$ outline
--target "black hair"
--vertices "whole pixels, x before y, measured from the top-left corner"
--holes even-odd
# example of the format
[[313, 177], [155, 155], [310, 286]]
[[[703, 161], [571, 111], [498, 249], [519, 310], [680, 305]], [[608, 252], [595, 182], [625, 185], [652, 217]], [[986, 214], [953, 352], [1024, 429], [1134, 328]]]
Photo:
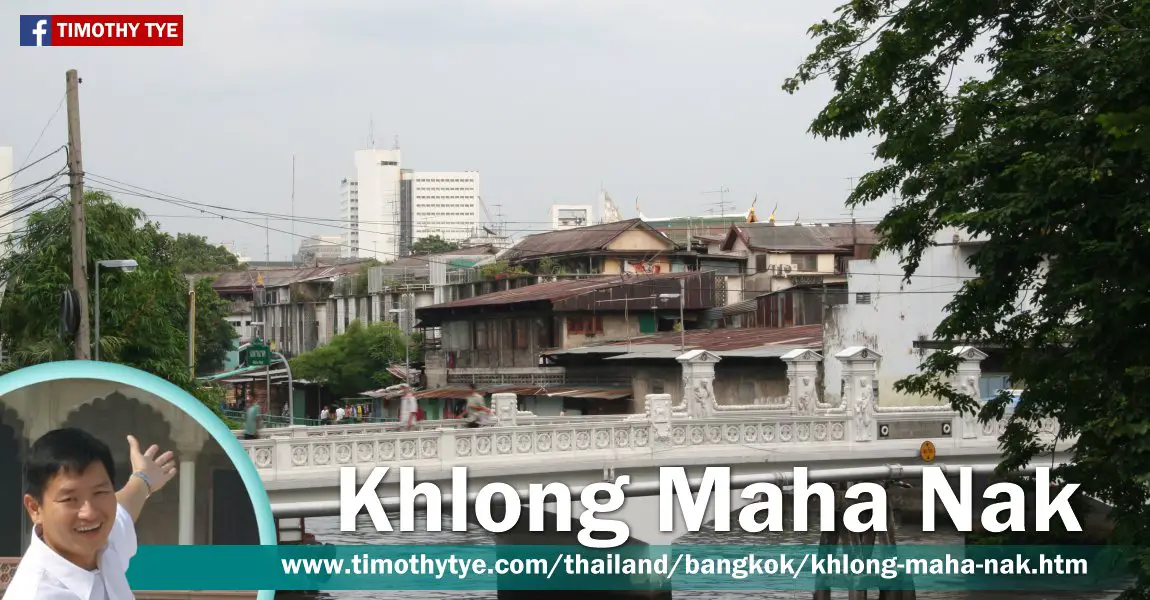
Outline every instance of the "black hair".
[[62, 472], [71, 473], [81, 473], [97, 461], [103, 464], [110, 479], [114, 481], [115, 475], [114, 461], [109, 446], [86, 431], [74, 428], [62, 428], [48, 432], [32, 444], [24, 467], [25, 491], [38, 501], [42, 501], [44, 491], [51, 480]]

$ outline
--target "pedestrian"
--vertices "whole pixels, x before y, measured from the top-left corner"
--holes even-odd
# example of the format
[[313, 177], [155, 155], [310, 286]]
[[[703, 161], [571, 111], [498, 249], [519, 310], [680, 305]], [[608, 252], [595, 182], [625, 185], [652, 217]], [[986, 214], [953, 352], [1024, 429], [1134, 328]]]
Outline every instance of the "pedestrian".
[[469, 384], [470, 390], [465, 411], [465, 419], [469, 428], [477, 428], [486, 420], [485, 417], [491, 413], [491, 409], [486, 406], [483, 395], [478, 392], [476, 385], [473, 382]]
[[418, 403], [410, 386], [406, 384], [402, 384], [402, 395], [400, 407], [400, 424], [403, 429], [408, 430], [412, 429], [416, 420], [419, 409]]
[[245, 415], [244, 438], [246, 440], [258, 439], [258, 434], [260, 423], [260, 408], [258, 402], [254, 399], [250, 399]]
[[175, 476], [177, 469], [173, 453], [169, 451], [157, 456], [159, 449], [155, 444], [142, 453], [134, 436], [127, 436], [130, 464], [133, 470], [125, 485], [118, 491], [114, 490], [115, 464], [110, 449], [104, 442], [79, 429], [67, 428], [51, 431], [40, 438], [31, 446], [25, 466], [23, 503], [33, 525], [30, 543], [4, 593], [6, 599], [76, 600], [98, 598], [105, 600], [132, 600], [134, 596], [126, 576], [131, 561], [138, 549], [136, 522], [149, 496], [159, 491]]

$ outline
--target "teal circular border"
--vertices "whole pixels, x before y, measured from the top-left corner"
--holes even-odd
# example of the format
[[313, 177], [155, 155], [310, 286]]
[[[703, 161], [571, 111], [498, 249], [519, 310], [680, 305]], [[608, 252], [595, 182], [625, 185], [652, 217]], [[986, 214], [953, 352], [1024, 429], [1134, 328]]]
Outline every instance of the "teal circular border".
[[[217, 441], [236, 467], [247, 490], [255, 513], [261, 545], [278, 545], [274, 520], [266, 490], [253, 462], [235, 436], [219, 418], [196, 398], [181, 388], [151, 373], [116, 363], [74, 360], [43, 363], [18, 369], [0, 377], [0, 396], [40, 383], [73, 379], [94, 379], [132, 386], [167, 400], [197, 421]], [[257, 600], [274, 600], [275, 590], [259, 590]]]

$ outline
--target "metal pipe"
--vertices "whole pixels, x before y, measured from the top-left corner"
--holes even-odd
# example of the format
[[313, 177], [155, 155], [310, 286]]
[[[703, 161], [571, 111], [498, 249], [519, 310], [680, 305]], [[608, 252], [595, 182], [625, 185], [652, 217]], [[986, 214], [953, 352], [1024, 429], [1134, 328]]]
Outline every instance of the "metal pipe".
[[[962, 467], [971, 467], [973, 475], [993, 474], [999, 463], [982, 463], [967, 465], [919, 465], [907, 466], [895, 464], [878, 467], [861, 467], [807, 471], [808, 482], [825, 482], [881, 480], [915, 478], [921, 477], [924, 469], [928, 467], [939, 467], [946, 476], [958, 476]], [[333, 516], [340, 516], [340, 501], [326, 501], [277, 503], [271, 505], [273, 515], [278, 518]], [[782, 486], [793, 484], [793, 471], [774, 471], [763, 473], [734, 475], [730, 476], [730, 490], [743, 489], [753, 483], [766, 482]], [[637, 497], [659, 495], [661, 482], [656, 480], [640, 482], [623, 487], [626, 497]], [[380, 497], [384, 510], [398, 510], [401, 505], [397, 496]], [[691, 492], [698, 492], [702, 482], [702, 476], [687, 477]], [[426, 496], [420, 495], [414, 498], [413, 507], [425, 509], [427, 502]], [[453, 502], [452, 493], [441, 493], [441, 506], [452, 506]], [[572, 499], [579, 498], [585, 486], [569, 486]], [[517, 490], [521, 501], [529, 500], [529, 490], [525, 487]], [[1028, 467], [1013, 472], [1017, 474], [1034, 474], [1035, 467]], [[469, 504], [474, 502], [478, 495], [477, 491], [468, 493], [467, 500]], [[502, 496], [494, 496], [491, 503], [496, 504], [502, 502]]]
[[[289, 362], [281, 353], [275, 352], [271, 354], [281, 360], [285, 368], [288, 379], [288, 397], [289, 419], [289, 426], [294, 426], [295, 415], [294, 408], [294, 388], [293, 379]], [[269, 380], [269, 402], [270, 400], [270, 378]], [[270, 364], [268, 365], [269, 379], [270, 377]]]

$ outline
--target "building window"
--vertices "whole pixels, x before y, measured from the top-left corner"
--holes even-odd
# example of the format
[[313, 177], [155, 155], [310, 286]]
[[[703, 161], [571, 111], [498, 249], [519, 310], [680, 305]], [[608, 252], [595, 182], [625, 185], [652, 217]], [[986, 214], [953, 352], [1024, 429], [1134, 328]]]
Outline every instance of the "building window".
[[593, 316], [568, 316], [566, 320], [567, 322], [567, 333], [574, 335], [594, 335], [603, 333], [602, 317], [595, 315]]
[[856, 293], [856, 304], [871, 304], [871, 297], [870, 293]]
[[529, 338], [531, 321], [527, 319], [518, 319], [514, 321], [514, 349], [525, 349], [529, 347]]
[[760, 254], [755, 256], [755, 273], [761, 273], [767, 271], [767, 262], [768, 256], [764, 254]]
[[479, 350], [488, 349], [488, 330], [486, 321], [476, 321], [474, 324], [474, 349]]
[[818, 256], [813, 254], [806, 254], [804, 255], [791, 255], [791, 261], [797, 271], [804, 272], [818, 272]]

